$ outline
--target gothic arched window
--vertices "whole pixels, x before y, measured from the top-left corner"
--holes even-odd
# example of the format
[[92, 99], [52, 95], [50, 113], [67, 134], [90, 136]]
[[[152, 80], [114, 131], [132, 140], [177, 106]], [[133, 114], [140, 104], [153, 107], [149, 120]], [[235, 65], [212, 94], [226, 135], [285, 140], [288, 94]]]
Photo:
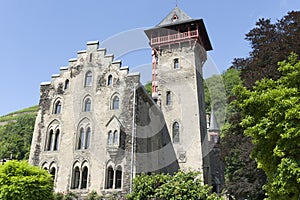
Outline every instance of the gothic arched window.
[[86, 73], [85, 80], [85, 87], [93, 86], [92, 85], [92, 72], [90, 71]]
[[113, 110], [119, 109], [119, 97], [118, 96], [114, 96], [113, 98], [112, 107]]
[[122, 185], [122, 167], [120, 166], [118, 166], [116, 172], [115, 185], [115, 189], [121, 189]]
[[48, 151], [50, 151], [52, 147], [54, 138], [54, 134], [53, 130], [50, 130], [48, 137], [48, 139], [46, 149]]
[[60, 114], [61, 112], [61, 103], [62, 102], [58, 101], [55, 103], [55, 107], [54, 114]]
[[112, 131], [109, 131], [108, 136], [108, 145], [112, 145], [113, 143], [113, 135]]
[[178, 122], [174, 122], [173, 125], [172, 129], [173, 137], [173, 143], [179, 143], [180, 141], [180, 129], [179, 131], [180, 127]]
[[86, 131], [85, 142], [85, 149], [88, 149], [90, 144], [90, 142], [91, 130], [89, 126]]
[[61, 130], [57, 129], [55, 134], [54, 141], [54, 145], [53, 149], [54, 151], [58, 150], [59, 143], [60, 131]]
[[85, 101], [84, 111], [86, 112], [90, 112], [91, 110], [91, 101], [88, 97]]
[[113, 138], [113, 145], [118, 145], [118, 132], [116, 131], [114, 131]]
[[73, 180], [72, 184], [72, 188], [74, 189], [78, 189], [79, 188], [80, 178], [80, 171], [78, 166], [77, 165], [73, 171], [73, 177], [72, 181]]
[[78, 149], [82, 149], [84, 146], [84, 130], [82, 127], [80, 130], [78, 142]]
[[85, 166], [82, 171], [81, 187], [81, 189], [86, 189], [87, 187], [88, 173], [88, 168], [89, 167]]
[[113, 189], [114, 175], [114, 171], [112, 167], [110, 165], [107, 169], [106, 180], [106, 189]]

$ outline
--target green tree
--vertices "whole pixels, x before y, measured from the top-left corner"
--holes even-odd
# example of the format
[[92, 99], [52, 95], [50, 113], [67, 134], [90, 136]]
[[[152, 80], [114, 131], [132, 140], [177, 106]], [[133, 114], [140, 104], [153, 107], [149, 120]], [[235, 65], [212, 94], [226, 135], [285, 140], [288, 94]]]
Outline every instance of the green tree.
[[0, 165], [0, 199], [11, 200], [49, 200], [53, 199], [53, 180], [51, 175], [46, 171], [34, 166], [29, 165], [26, 161], [7, 161], [4, 165]]
[[146, 90], [151, 97], [152, 93], [152, 83], [153, 82], [149, 81], [144, 85], [146, 86], [144, 86]]
[[300, 197], [300, 157], [299, 151], [300, 145], [300, 80], [300, 62], [297, 58], [297, 54], [292, 54], [287, 61], [279, 62], [279, 70], [282, 75], [278, 80], [264, 79], [256, 83], [252, 90], [249, 90], [244, 87], [239, 87], [235, 89], [238, 99], [239, 106], [242, 110], [242, 125], [245, 129], [245, 134], [253, 138], [253, 142], [255, 146], [252, 155], [258, 161], [258, 166], [265, 171], [268, 179], [268, 183], [264, 187], [267, 193], [269, 199], [279, 199], [277, 200], [293, 199], [298, 200]]
[[30, 114], [32, 115], [23, 115], [16, 118], [16, 121], [12, 122], [9, 123], [1, 127], [0, 128], [0, 158], [10, 158], [11, 156], [15, 159], [20, 160], [24, 159], [28, 159], [29, 155], [32, 137], [36, 115], [34, 114]]
[[183, 199], [219, 200], [223, 199], [214, 193], [212, 195], [210, 192], [212, 188], [208, 185], [204, 185], [199, 172], [190, 171], [186, 172], [180, 171], [173, 175], [173, 176], [166, 174], [147, 175], [143, 174], [138, 176], [134, 179], [133, 185], [133, 189], [132, 193], [126, 196], [130, 200], [142, 200], [154, 198], [165, 199]]

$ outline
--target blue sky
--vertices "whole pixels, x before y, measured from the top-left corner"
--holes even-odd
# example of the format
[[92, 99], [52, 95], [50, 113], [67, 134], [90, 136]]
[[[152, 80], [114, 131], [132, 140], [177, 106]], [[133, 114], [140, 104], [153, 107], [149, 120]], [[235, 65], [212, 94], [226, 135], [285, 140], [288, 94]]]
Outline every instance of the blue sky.
[[[109, 0], [105, 1], [95, 0], [80, 1], [76, 0], [29, 0], [25, 1], [19, 0], [1, 1], [0, 10], [0, 56], [1, 60], [0, 99], [0, 115], [38, 104], [40, 82], [51, 81], [51, 75], [59, 72], [59, 68], [67, 65], [70, 58], [76, 57], [77, 51], [84, 49], [87, 41], [99, 40], [102, 48], [101, 41], [107, 41], [123, 33], [134, 29], [149, 28], [159, 23], [176, 5], [176, 0], [153, 0], [149, 1], [141, 0]], [[262, 17], [274, 20], [282, 18], [288, 11], [300, 9], [300, 0], [253, 0], [249, 1], [233, 0], [224, 1], [216, 0], [205, 1], [195, 0], [184, 1], [178, 0], [178, 6], [193, 18], [203, 18], [214, 50], [209, 52], [210, 57], [217, 68], [221, 72], [227, 69], [235, 57], [245, 57], [249, 51], [249, 44], [244, 39], [244, 35], [255, 26], [255, 22]], [[123, 65], [127, 65], [137, 70], [136, 66], [144, 65], [151, 62], [150, 50], [141, 50], [122, 57]]]

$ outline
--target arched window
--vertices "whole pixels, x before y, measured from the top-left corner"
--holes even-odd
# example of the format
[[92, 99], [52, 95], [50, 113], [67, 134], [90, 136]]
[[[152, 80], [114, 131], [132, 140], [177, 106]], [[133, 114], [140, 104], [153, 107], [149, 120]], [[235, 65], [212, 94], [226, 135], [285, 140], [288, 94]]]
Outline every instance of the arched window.
[[62, 102], [58, 101], [55, 103], [55, 107], [54, 114], [60, 114], [61, 112], [61, 103]]
[[114, 175], [114, 171], [112, 167], [110, 165], [107, 169], [106, 184], [106, 189], [113, 189]]
[[121, 189], [122, 185], [122, 167], [120, 166], [119, 165], [116, 171], [115, 184], [115, 188], [117, 189]]
[[82, 149], [84, 146], [84, 129], [82, 128], [81, 127], [78, 141], [78, 149]]
[[58, 150], [59, 140], [60, 135], [60, 131], [61, 130], [57, 129], [55, 134], [54, 145], [53, 149], [54, 151]]
[[79, 167], [75, 167], [75, 169], [73, 171], [73, 177], [72, 181], [73, 180], [72, 184], [72, 188], [74, 189], [78, 189], [79, 188], [80, 178], [80, 172]]
[[178, 122], [174, 122], [172, 129], [173, 137], [173, 143], [179, 143], [180, 139], [179, 123]]
[[90, 112], [91, 110], [91, 101], [88, 97], [85, 101], [84, 111], [86, 112]]
[[112, 85], [113, 78], [112, 75], [110, 75], [108, 76], [108, 80], [107, 84], [108, 86]]
[[114, 131], [113, 138], [113, 145], [118, 145], [118, 132], [116, 131]]
[[86, 73], [85, 82], [85, 87], [93, 86], [92, 85], [92, 72], [90, 71]]
[[113, 135], [112, 131], [109, 131], [108, 136], [108, 145], [112, 145], [113, 143]]
[[82, 173], [81, 188], [82, 189], [86, 189], [87, 187], [88, 173], [88, 167], [85, 166], [83, 169]]
[[85, 142], [85, 149], [88, 149], [90, 144], [90, 140], [91, 130], [89, 126], [86, 131]]
[[56, 168], [54, 167], [53, 166], [50, 170], [50, 174], [52, 175], [53, 181], [55, 180], [56, 172]]
[[114, 96], [113, 98], [112, 107], [113, 110], [119, 109], [119, 97], [118, 96]]
[[48, 140], [46, 150], [49, 151], [51, 150], [53, 143], [54, 138], [54, 134], [53, 130], [50, 130], [48, 137]]
[[171, 93], [172, 92], [168, 91], [166, 93], [166, 104], [167, 106], [171, 105], [172, 100], [171, 97]]
[[66, 79], [65, 81], [65, 85], [64, 89], [67, 90], [69, 87], [69, 79]]

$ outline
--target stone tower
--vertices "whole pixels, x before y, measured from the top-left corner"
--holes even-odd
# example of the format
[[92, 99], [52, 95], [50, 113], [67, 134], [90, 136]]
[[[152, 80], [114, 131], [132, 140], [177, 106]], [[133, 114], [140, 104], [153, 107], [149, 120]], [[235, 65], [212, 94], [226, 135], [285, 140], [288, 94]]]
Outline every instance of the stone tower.
[[209, 155], [208, 155], [209, 149], [206, 126], [202, 68], [207, 58], [206, 51], [213, 50], [202, 19], [193, 19], [176, 6], [158, 25], [151, 29], [145, 31], [152, 49], [152, 96], [162, 110], [170, 135], [180, 168], [187, 169], [189, 168], [202, 170], [205, 182], [210, 183]]

